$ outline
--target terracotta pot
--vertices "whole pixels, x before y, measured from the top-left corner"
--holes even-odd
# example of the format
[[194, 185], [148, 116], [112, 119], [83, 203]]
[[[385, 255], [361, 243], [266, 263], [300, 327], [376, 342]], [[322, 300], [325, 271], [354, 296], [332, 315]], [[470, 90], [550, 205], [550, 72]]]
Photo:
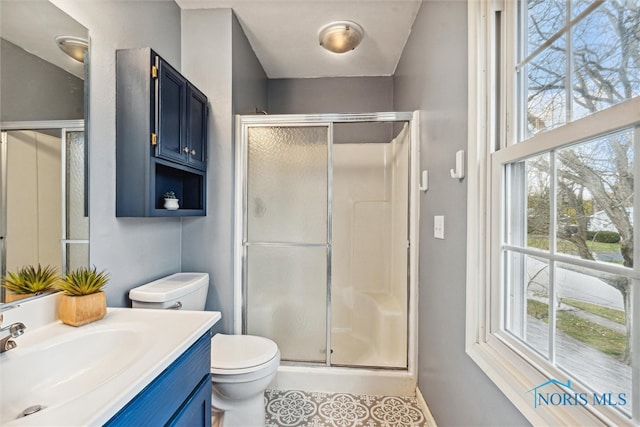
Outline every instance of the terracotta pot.
[[58, 312], [60, 320], [67, 325], [76, 326], [80, 326], [103, 318], [106, 313], [106, 297], [104, 291], [99, 292], [87, 295], [77, 296], [61, 295]]

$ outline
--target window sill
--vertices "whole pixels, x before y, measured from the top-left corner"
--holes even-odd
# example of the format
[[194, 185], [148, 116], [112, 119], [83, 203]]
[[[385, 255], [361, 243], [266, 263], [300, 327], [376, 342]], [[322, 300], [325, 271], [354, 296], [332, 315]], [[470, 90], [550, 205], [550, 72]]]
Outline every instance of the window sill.
[[[532, 425], [601, 426], [613, 425], [620, 426], [633, 426], [632, 421], [614, 410], [603, 411], [591, 406], [541, 406], [534, 408], [534, 402], [531, 390], [549, 380], [549, 376], [544, 374], [533, 366], [531, 362], [508, 346], [497, 337], [491, 337], [488, 342], [468, 344], [467, 353], [480, 368], [495, 384]], [[561, 389], [553, 384], [547, 387], [554, 387], [558, 392], [563, 393]]]

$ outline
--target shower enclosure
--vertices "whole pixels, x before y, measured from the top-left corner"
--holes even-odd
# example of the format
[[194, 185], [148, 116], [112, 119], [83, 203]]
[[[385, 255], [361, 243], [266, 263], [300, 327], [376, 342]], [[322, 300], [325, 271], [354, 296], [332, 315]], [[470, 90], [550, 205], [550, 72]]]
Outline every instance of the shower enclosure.
[[236, 328], [238, 332], [269, 337], [278, 343], [284, 366], [373, 368], [406, 373], [412, 371], [414, 323], [416, 235], [417, 206], [414, 202], [418, 145], [411, 125], [416, 126], [413, 113], [378, 113], [372, 114], [239, 116], [237, 124], [237, 202]]
[[[87, 192], [84, 121], [80, 120], [63, 121], [9, 122], [0, 123], [1, 140], [0, 147], [0, 252], [0, 273], [3, 277], [7, 271], [13, 271], [26, 265], [51, 265], [64, 275], [68, 270], [89, 264], [89, 226]], [[5, 297], [0, 291], [0, 302]]]

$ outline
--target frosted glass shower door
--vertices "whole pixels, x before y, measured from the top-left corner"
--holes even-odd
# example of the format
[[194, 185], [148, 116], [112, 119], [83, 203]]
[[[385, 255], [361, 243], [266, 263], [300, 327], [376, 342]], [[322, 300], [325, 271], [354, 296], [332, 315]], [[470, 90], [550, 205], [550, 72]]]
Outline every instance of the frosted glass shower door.
[[63, 267], [62, 271], [66, 272], [80, 267], [89, 265], [89, 224], [88, 201], [87, 158], [86, 144], [84, 131], [66, 131], [65, 169], [66, 175], [64, 180], [65, 192], [65, 225], [63, 233]]
[[327, 276], [329, 248], [328, 239], [328, 188], [329, 126], [252, 126], [247, 129], [247, 171], [245, 193], [245, 210], [244, 267], [246, 304], [245, 319], [246, 333], [269, 337], [279, 344], [282, 360], [313, 362], [326, 362], [327, 314]]

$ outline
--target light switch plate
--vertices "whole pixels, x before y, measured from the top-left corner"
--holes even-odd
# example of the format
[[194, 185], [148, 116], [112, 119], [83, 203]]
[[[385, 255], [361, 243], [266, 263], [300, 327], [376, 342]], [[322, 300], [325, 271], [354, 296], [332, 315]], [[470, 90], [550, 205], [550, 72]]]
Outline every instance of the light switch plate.
[[444, 239], [444, 216], [434, 216], [434, 237], [438, 239]]

